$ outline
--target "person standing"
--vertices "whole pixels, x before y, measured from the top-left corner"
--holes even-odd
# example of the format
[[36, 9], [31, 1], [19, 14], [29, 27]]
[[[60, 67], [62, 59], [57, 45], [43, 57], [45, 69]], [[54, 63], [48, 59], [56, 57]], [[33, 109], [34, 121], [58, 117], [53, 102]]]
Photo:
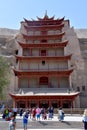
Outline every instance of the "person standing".
[[34, 108], [36, 107], [32, 108], [32, 120], [36, 120], [36, 108]]
[[1, 113], [3, 113], [5, 109], [5, 105], [3, 104], [2, 103], [1, 110], [0, 109]]
[[14, 107], [13, 110], [14, 115], [16, 118], [17, 112], [17, 107]]
[[83, 119], [82, 120], [84, 124], [84, 130], [87, 130], [87, 109], [85, 109], [83, 115]]
[[53, 111], [54, 111], [52, 106], [51, 105], [48, 109], [48, 118], [51, 119], [53, 118]]
[[8, 106], [6, 106], [5, 110], [4, 114], [5, 112], [5, 120], [8, 121], [9, 114], [9, 110]]
[[27, 130], [28, 118], [28, 112], [26, 112], [28, 111], [24, 112], [23, 117], [23, 124], [24, 130]]
[[11, 120], [9, 122], [9, 126], [10, 130], [16, 130], [16, 120], [14, 115], [11, 115]]
[[59, 121], [63, 121], [64, 119], [64, 112], [61, 107], [60, 107], [58, 111], [58, 117]]
[[36, 109], [36, 119], [40, 121], [40, 118], [41, 110], [38, 106]]
[[20, 108], [19, 114], [21, 118], [23, 113], [23, 108]]

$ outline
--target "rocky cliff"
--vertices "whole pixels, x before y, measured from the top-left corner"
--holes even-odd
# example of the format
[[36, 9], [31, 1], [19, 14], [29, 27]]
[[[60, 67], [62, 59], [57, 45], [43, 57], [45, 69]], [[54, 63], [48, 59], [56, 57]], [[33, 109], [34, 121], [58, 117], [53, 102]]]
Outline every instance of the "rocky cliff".
[[2, 55], [6, 57], [9, 61], [11, 64], [12, 66], [14, 63], [14, 56], [16, 48], [15, 38], [16, 36], [19, 32], [18, 30], [8, 29], [4, 28], [0, 28], [0, 55]]

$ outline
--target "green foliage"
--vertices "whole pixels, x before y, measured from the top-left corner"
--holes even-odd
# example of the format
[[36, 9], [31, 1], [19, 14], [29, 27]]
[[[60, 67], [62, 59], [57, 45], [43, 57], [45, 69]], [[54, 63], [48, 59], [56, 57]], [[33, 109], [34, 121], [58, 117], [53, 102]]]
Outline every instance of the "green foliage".
[[3, 90], [4, 90], [7, 85], [8, 87], [9, 82], [10, 70], [10, 65], [7, 60], [7, 59], [1, 56], [0, 57], [0, 98], [2, 98], [4, 93]]

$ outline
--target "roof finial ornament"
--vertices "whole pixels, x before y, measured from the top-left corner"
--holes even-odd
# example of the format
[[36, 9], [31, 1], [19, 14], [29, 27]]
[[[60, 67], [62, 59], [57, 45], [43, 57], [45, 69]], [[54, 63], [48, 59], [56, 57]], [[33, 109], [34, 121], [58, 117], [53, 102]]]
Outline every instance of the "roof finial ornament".
[[49, 18], [48, 14], [47, 16], [47, 11], [46, 9], [44, 17], [42, 18], [37, 17], [37, 18], [39, 21], [43, 21], [50, 20], [48, 21], [53, 20], [54, 20], [54, 16]]
[[45, 16], [47, 16], [47, 11], [46, 9]]
[[48, 19], [47, 10], [46, 10], [44, 18], [44, 20], [47, 20]]

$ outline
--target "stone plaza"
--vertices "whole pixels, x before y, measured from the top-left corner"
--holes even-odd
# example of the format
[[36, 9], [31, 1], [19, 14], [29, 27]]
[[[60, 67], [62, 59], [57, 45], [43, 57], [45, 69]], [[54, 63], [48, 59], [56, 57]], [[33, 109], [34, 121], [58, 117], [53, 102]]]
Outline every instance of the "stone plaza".
[[[46, 130], [47, 128], [47, 130], [51, 129], [51, 130], [53, 129], [60, 130], [64, 129], [65, 130], [69, 129], [67, 130], [83, 130], [82, 115], [65, 115], [64, 121], [62, 122], [59, 121], [57, 115], [54, 115], [53, 119], [52, 120], [50, 119], [44, 120], [40, 119], [40, 121], [35, 121], [29, 118], [28, 125], [28, 130], [39, 129], [37, 130], [41, 129]], [[3, 120], [0, 116], [0, 129], [3, 130], [9, 130], [9, 121], [7, 121]], [[22, 118], [21, 118], [18, 116], [17, 115], [16, 122], [17, 122], [16, 126], [16, 130], [23, 130]]]

